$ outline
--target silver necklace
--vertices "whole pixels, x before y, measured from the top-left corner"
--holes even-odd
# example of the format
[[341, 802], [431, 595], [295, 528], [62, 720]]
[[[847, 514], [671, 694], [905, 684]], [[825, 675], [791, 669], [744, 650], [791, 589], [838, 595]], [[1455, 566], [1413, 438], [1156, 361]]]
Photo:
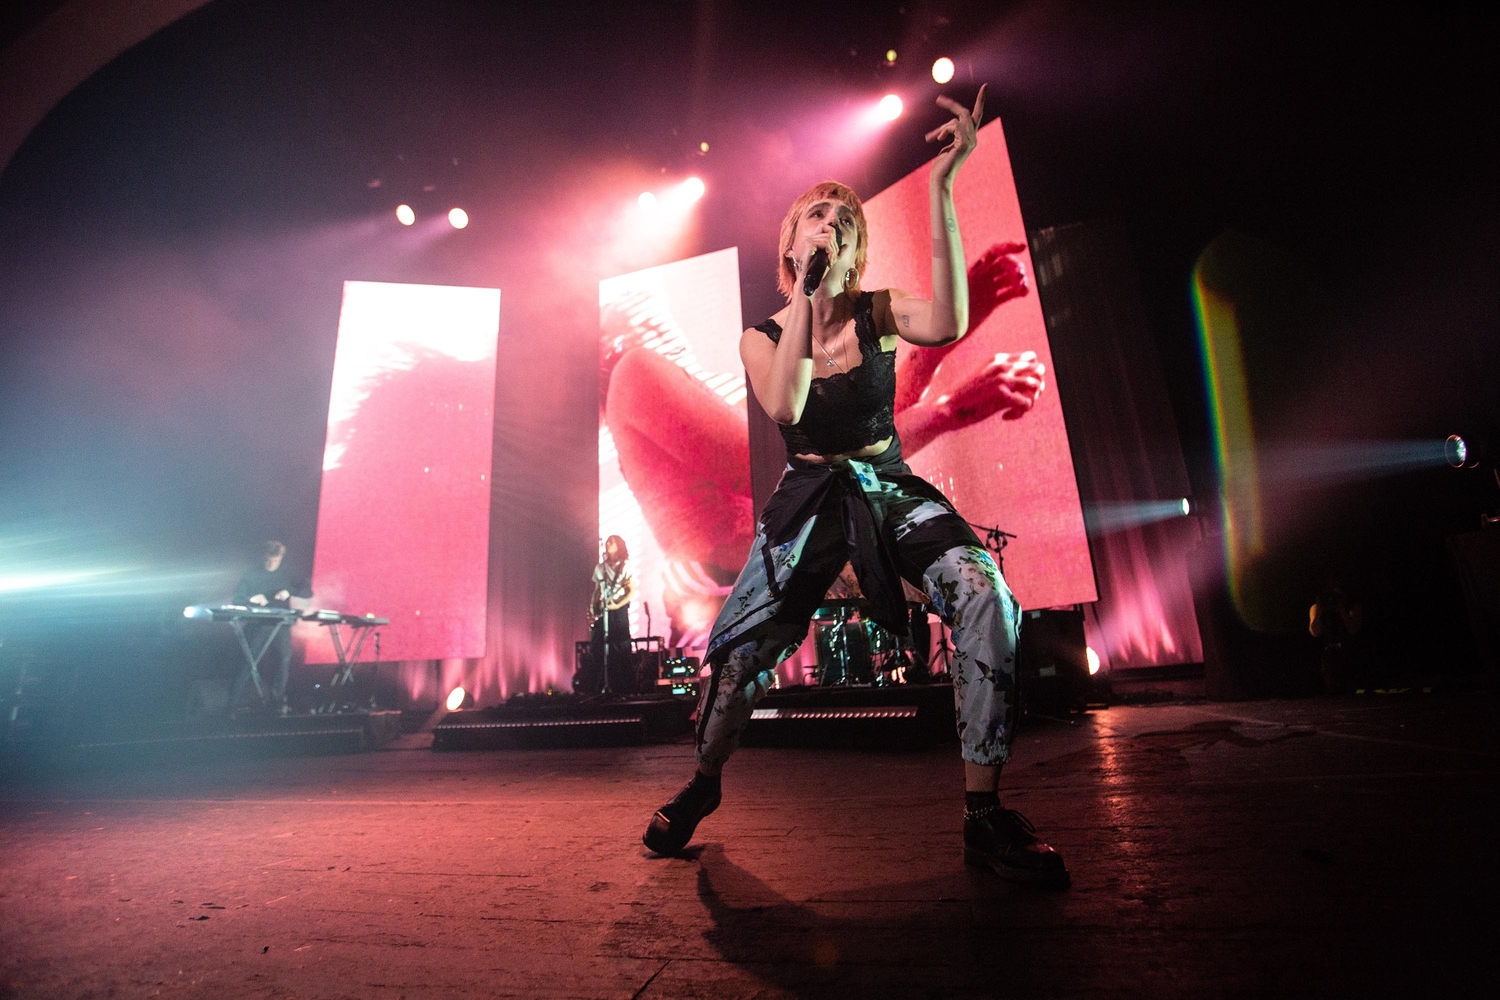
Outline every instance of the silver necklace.
[[[821, 339], [814, 337], [814, 339], [822, 350], [827, 360], [826, 359], [825, 367], [836, 367], [839, 371], [844, 372], [848, 371], [844, 366], [835, 361], [833, 357]], [[843, 346], [841, 343], [841, 356], [843, 353]]]

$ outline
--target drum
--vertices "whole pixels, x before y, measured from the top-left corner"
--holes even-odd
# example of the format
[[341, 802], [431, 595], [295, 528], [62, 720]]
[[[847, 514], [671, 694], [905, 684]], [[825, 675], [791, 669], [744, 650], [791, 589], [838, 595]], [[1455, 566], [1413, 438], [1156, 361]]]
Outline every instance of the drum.
[[817, 660], [814, 676], [816, 684], [824, 686], [839, 685], [872, 684], [875, 680], [867, 623], [858, 616], [864, 602], [857, 600], [840, 600], [825, 603], [814, 614]]

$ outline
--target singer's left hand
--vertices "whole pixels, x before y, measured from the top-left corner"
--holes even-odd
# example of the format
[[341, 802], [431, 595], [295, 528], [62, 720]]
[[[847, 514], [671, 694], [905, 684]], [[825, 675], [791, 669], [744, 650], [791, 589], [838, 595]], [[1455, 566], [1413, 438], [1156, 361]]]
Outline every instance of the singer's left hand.
[[927, 134], [926, 139], [930, 142], [950, 141], [935, 158], [932, 170], [932, 182], [951, 183], [958, 169], [977, 145], [977, 132], [982, 120], [985, 96], [987, 85], [981, 85], [972, 112], [957, 102], [943, 95], [937, 96], [936, 103], [955, 115], [954, 119]]

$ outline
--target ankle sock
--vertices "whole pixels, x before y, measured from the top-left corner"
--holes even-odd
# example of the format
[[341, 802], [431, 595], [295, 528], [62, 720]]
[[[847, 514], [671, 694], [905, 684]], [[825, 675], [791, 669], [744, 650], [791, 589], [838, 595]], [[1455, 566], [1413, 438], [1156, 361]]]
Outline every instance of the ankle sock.
[[975, 812], [990, 807], [998, 807], [999, 803], [997, 792], [979, 792], [965, 791], [965, 808], [967, 812]]

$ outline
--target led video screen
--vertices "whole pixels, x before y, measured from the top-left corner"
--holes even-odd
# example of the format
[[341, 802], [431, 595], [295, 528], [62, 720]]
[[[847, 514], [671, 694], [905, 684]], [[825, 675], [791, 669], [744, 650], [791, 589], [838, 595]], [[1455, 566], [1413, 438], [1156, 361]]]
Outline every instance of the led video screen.
[[[313, 569], [313, 606], [390, 618], [390, 625], [382, 629], [380, 658], [385, 661], [480, 657], [485, 649], [493, 403], [500, 292], [496, 289], [347, 281], [344, 288], [333, 370]], [[305, 636], [307, 663], [335, 662], [325, 629]]]
[[[1014, 534], [1003, 554], [1005, 577], [1024, 607], [1039, 608], [1095, 601], [1097, 595], [1073, 465], [1027, 241], [1003, 133], [998, 121], [982, 127], [978, 148], [962, 168], [955, 186], [955, 202], [969, 273], [971, 325], [969, 334], [950, 349], [919, 349], [902, 342], [898, 346], [897, 426], [912, 470], [942, 489], [968, 521]], [[929, 168], [921, 168], [864, 203], [870, 234], [869, 266], [860, 284], [871, 289], [892, 287], [925, 297], [931, 296], [931, 229], [928, 188]], [[1045, 386], [1027, 410], [1016, 393], [1021, 380], [1040, 372]]]
[[753, 536], [745, 381], [738, 350], [741, 321], [737, 251], [732, 248], [608, 279], [600, 283], [599, 538], [618, 535], [626, 541], [639, 592], [631, 608], [631, 634], [661, 636], [671, 645], [701, 656], [714, 620], [749, 551]]

